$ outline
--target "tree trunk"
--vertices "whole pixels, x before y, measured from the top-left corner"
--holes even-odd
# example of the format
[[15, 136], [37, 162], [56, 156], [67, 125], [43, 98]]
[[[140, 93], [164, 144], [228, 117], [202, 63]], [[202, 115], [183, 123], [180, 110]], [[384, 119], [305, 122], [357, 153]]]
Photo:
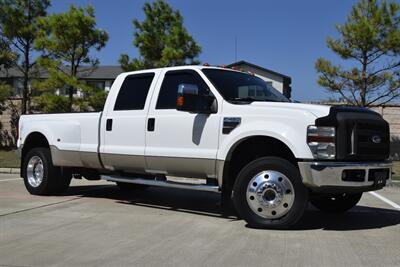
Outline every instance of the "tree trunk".
[[24, 69], [23, 78], [23, 83], [22, 102], [22, 107], [21, 113], [24, 114], [29, 113], [28, 103], [29, 87], [29, 67], [30, 63], [29, 58], [29, 54], [30, 46], [28, 42], [26, 46], [25, 45], [24, 58], [24, 62], [23, 71]]
[[[76, 89], [72, 86], [69, 86], [69, 108], [70, 112], [72, 112], [73, 104], [73, 97], [74, 89]], [[70, 71], [70, 75], [71, 77], [75, 77], [76, 75], [76, 68], [74, 60], [74, 56], [72, 59]]]
[[28, 79], [27, 75], [24, 74], [23, 80], [23, 84], [22, 101], [21, 112], [22, 114], [26, 114], [27, 112], [27, 103], [28, 93], [27, 95], [28, 87]]
[[[24, 45], [24, 61], [23, 72], [24, 70], [23, 77], [23, 84], [22, 103], [22, 107], [21, 114], [25, 114], [30, 112], [29, 90], [30, 74], [30, 60], [29, 55], [30, 57], [31, 44], [31, 40], [28, 36]], [[28, 19], [27, 23], [30, 24], [32, 23], [31, 10], [31, 5], [32, 5], [31, 1], [28, 1], [28, 9], [27, 13]]]
[[362, 107], [366, 107], [367, 103], [366, 103], [367, 85], [368, 87], [367, 80], [367, 68], [368, 62], [367, 51], [365, 51], [363, 52], [362, 69], [362, 83], [360, 93], [361, 103]]
[[69, 112], [72, 112], [73, 102], [73, 98], [74, 88], [73, 86], [69, 86], [68, 92], [69, 94]]

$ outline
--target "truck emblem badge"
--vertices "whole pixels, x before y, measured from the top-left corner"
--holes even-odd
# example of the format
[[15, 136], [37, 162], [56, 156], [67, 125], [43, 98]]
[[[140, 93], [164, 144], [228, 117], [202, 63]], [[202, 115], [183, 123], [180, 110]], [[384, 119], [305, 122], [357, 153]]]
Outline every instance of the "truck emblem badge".
[[372, 139], [371, 137], [372, 142], [376, 144], [380, 144], [382, 141], [381, 137], [378, 135], [374, 135], [373, 137], [372, 135]]

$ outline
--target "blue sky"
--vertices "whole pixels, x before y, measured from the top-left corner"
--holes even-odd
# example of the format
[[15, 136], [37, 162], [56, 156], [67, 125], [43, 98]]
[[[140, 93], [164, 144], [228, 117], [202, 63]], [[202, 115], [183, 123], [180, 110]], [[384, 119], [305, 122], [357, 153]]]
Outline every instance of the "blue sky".
[[[184, 25], [202, 47], [200, 61], [212, 64], [228, 64], [235, 61], [235, 35], [237, 39], [237, 59], [251, 62], [287, 75], [292, 77], [292, 95], [294, 99], [304, 101], [324, 99], [331, 96], [316, 84], [317, 76], [314, 67], [314, 63], [318, 57], [324, 57], [336, 61], [340, 61], [326, 46], [326, 36], [337, 36], [335, 24], [344, 22], [356, 0], [339, 1], [335, 0], [310, 0], [298, 1], [294, 0], [264, 1], [205, 0], [199, 1], [167, 0], [175, 9], [179, 9], [184, 17]], [[117, 65], [120, 53], [127, 53], [131, 56], [139, 55], [132, 44], [133, 38], [133, 27], [131, 22], [133, 18], [143, 19], [142, 5], [146, 1], [138, 0], [116, 0], [112, 1], [90, 0], [53, 0], [49, 13], [67, 11], [70, 4], [81, 6], [90, 4], [94, 6], [99, 27], [105, 29], [109, 34], [110, 38], [105, 48], [96, 54], [102, 65]]]

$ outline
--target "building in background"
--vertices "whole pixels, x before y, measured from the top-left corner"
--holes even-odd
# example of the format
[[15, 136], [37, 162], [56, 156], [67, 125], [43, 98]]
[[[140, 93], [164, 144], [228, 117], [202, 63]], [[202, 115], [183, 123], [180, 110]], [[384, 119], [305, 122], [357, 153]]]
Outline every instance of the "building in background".
[[[269, 83], [271, 86], [290, 98], [291, 92], [291, 78], [285, 75], [279, 73], [256, 65], [245, 61], [240, 61], [226, 66], [240, 70], [252, 72], [256, 74]], [[99, 66], [94, 69], [82, 67], [79, 71], [80, 80], [84, 81], [90, 85], [100, 90], [110, 90], [111, 86], [118, 74], [123, 72], [119, 66]], [[22, 75], [17, 69], [11, 69], [7, 71], [0, 70], [0, 82], [5, 82], [14, 88], [14, 94], [16, 97], [21, 96], [22, 88]], [[48, 77], [46, 72], [42, 72], [37, 75], [39, 79], [45, 79]], [[66, 94], [66, 90], [61, 89], [57, 92], [61, 94]], [[76, 96], [80, 96], [81, 93], [78, 89]]]
[[[100, 90], [104, 90], [109, 91], [116, 77], [123, 71], [119, 66], [99, 66], [95, 68], [83, 67], [79, 69], [79, 76], [81, 80], [94, 87]], [[13, 68], [6, 71], [4, 70], [0, 70], [0, 83], [4, 82], [10, 85], [14, 88], [14, 94], [16, 97], [21, 96], [23, 86], [22, 81], [22, 75], [20, 71]], [[38, 79], [44, 79], [48, 78], [47, 72], [41, 71], [36, 75]], [[66, 94], [66, 90], [60, 89], [58, 92], [62, 94]], [[80, 93], [81, 92], [77, 91], [76, 95], [80, 97]]]

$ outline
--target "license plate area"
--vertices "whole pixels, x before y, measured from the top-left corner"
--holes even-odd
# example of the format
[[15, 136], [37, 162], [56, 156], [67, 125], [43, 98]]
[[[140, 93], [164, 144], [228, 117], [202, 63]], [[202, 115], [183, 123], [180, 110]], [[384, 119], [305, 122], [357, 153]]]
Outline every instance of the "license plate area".
[[390, 168], [384, 168], [382, 169], [370, 169], [369, 172], [368, 177], [368, 181], [372, 181], [374, 182], [374, 186], [378, 186], [381, 187], [386, 185], [386, 180], [389, 179], [390, 173]]

